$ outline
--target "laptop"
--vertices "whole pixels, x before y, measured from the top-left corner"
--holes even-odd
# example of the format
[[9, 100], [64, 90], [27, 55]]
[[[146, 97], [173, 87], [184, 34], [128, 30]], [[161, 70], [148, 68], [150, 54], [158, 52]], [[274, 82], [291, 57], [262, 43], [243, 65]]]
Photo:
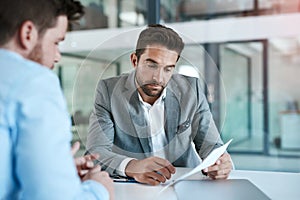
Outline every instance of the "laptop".
[[248, 180], [244, 179], [228, 179], [226, 180], [186, 180], [178, 182], [174, 187], [178, 200], [194, 200], [198, 199], [211, 200], [270, 200], [270, 198], [252, 183]]

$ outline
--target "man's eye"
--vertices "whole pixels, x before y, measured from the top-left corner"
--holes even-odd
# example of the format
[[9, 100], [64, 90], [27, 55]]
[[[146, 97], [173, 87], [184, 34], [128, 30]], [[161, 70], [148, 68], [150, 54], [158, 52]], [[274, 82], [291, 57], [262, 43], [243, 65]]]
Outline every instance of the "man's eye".
[[148, 64], [146, 65], [150, 68], [157, 68], [157, 65], [153, 64]]
[[165, 69], [166, 72], [171, 72], [172, 71], [172, 67], [168, 67], [166, 68]]

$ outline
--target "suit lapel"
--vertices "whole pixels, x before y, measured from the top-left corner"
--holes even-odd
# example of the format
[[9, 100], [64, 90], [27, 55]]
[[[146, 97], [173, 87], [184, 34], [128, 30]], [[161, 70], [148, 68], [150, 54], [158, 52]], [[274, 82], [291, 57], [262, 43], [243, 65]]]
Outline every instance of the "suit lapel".
[[178, 125], [180, 124], [181, 110], [181, 106], [178, 100], [182, 98], [180, 91], [177, 87], [178, 87], [176, 82], [171, 79], [169, 83], [167, 88], [167, 92], [165, 100], [165, 116], [166, 118], [165, 131], [168, 142], [168, 144], [166, 147], [166, 157], [169, 161], [173, 162], [178, 159], [178, 151], [179, 153], [183, 150], [181, 150], [182, 146], [182, 142], [176, 134], [178, 130]]
[[165, 100], [165, 119], [166, 117], [165, 129], [166, 135], [168, 142], [172, 140], [176, 133], [180, 118], [180, 106], [178, 101], [175, 95], [171, 90], [167, 90], [167, 92]]
[[135, 131], [138, 142], [139, 141], [142, 148], [144, 152], [147, 156], [150, 156], [151, 152], [151, 148], [152, 149], [150, 145], [151, 143], [149, 139], [150, 130], [146, 120], [145, 119], [143, 108], [142, 108], [138, 98], [138, 92], [134, 81], [135, 75], [135, 71], [133, 71], [128, 77], [125, 86], [126, 89], [123, 94], [126, 99], [128, 100], [129, 104], [129, 113], [131, 121], [135, 130], [131, 131]]

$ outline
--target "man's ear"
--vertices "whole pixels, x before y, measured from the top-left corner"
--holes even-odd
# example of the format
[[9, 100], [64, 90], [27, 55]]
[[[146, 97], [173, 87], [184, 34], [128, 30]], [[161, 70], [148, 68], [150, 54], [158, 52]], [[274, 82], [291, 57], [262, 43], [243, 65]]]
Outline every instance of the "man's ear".
[[36, 45], [38, 41], [38, 31], [36, 27], [33, 23], [32, 21], [24, 21], [19, 30], [19, 41], [21, 48], [22, 48], [26, 51], [32, 52], [31, 51]]
[[132, 53], [130, 57], [131, 62], [134, 68], [136, 68], [137, 64], [138, 64], [138, 60], [136, 54], [137, 53]]

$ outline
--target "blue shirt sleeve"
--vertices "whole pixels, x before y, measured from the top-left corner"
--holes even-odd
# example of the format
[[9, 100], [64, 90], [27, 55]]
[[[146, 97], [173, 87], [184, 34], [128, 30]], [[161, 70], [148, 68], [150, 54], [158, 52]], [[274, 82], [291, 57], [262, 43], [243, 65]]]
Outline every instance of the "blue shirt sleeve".
[[99, 199], [103, 200], [110, 199], [107, 190], [100, 184], [94, 181], [81, 182], [77, 174], [70, 148], [71, 133], [70, 128], [70, 121], [65, 102], [57, 77], [51, 72], [49, 73], [43, 73], [33, 77], [29, 80], [17, 90], [17, 102], [11, 109], [9, 113], [13, 113], [10, 119], [12, 123], [17, 122], [16, 127], [16, 138], [14, 142], [14, 159], [15, 175], [19, 183], [21, 190], [20, 199], [28, 199], [33, 200], [37, 199], [50, 200], [57, 200], [61, 199], [65, 200], [72, 199]]

